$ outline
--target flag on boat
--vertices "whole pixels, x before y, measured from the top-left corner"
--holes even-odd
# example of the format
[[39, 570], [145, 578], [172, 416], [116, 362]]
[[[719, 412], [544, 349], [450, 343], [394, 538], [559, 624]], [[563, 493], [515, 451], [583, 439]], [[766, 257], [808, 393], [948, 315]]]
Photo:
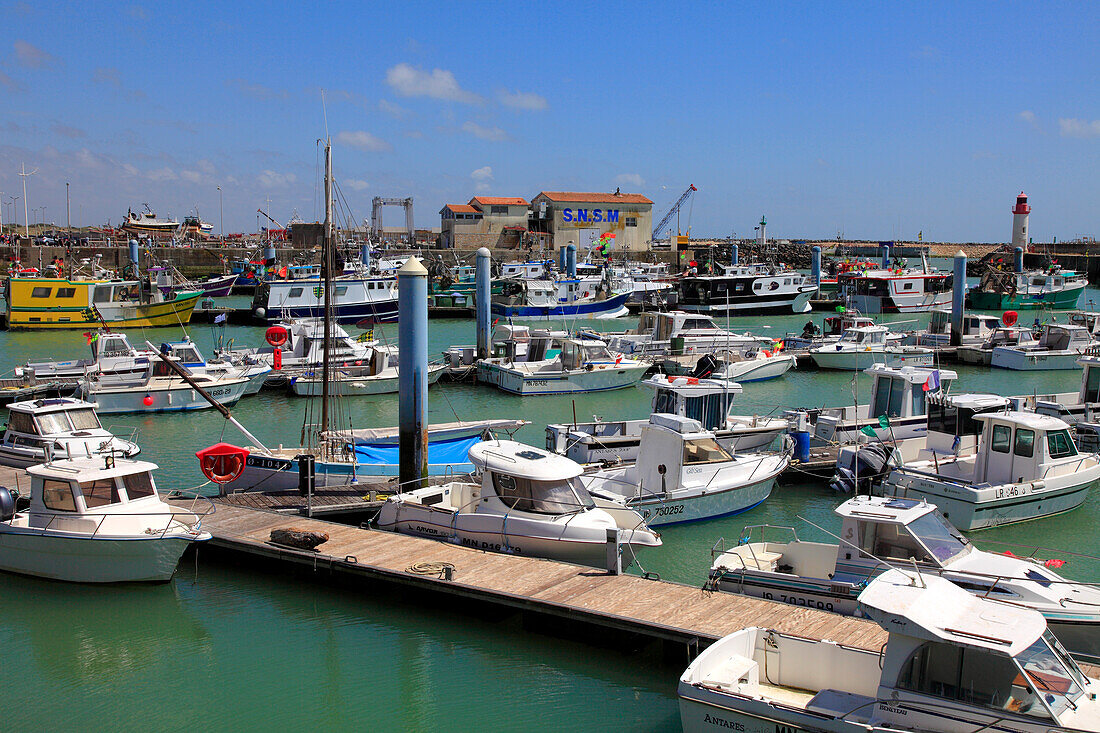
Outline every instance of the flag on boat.
[[227, 321], [227, 314], [221, 314], [216, 316], [214, 320], [214, 324], [223, 323]]
[[619, 365], [621, 362], [623, 358], [622, 354], [619, 354], [615, 361], [615, 365]]
[[940, 373], [938, 369], [932, 370], [923, 386], [923, 391], [928, 392], [936, 391], [940, 389]]
[[863, 434], [873, 438], [877, 437], [874, 429], [870, 424], [861, 428], [860, 432]]
[[878, 417], [878, 421], [879, 425], [882, 429], [887, 429], [890, 427], [888, 415], [883, 414]]

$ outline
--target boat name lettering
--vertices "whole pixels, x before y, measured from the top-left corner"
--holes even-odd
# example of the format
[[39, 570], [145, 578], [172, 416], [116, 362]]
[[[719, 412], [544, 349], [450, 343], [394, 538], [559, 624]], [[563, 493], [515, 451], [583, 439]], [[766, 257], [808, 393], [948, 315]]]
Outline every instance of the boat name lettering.
[[122, 350], [110, 350], [98, 353], [100, 358], [119, 357], [130, 356], [129, 352]]
[[684, 509], [684, 505], [674, 505], [672, 506], [663, 506], [655, 507], [652, 511], [648, 510], [643, 512], [643, 519], [647, 519], [651, 516], [669, 516], [682, 514]]
[[879, 708], [883, 711], [903, 716], [907, 715], [907, 710], [899, 707], [895, 707], [884, 703], [880, 703]]
[[249, 456], [246, 460], [246, 465], [266, 469], [274, 469], [283, 470], [291, 468], [294, 464], [291, 460], [257, 457]]
[[483, 541], [479, 541], [468, 538], [463, 538], [461, 542], [462, 545], [473, 548], [498, 552], [509, 552], [517, 554], [522, 554], [522, 550], [514, 545], [503, 545], [500, 543], [495, 543]]
[[834, 611], [834, 603], [795, 596], [790, 596], [784, 593], [776, 594], [765, 591], [760, 596], [766, 600], [772, 600], [810, 608], [815, 608], [821, 610]]
[[746, 730], [744, 726], [741, 722], [727, 720], [723, 718], [712, 716], [709, 713], [705, 715], [704, 722], [712, 724], [719, 727], [742, 732]]
[[775, 733], [794, 733], [799, 729], [792, 726], [788, 726], [776, 724], [775, 729]]
[[413, 529], [418, 533], [429, 534], [435, 536], [442, 536], [446, 534], [432, 527], [427, 527], [420, 525], [415, 525]]
[[216, 396], [225, 395], [230, 393], [230, 388], [219, 388], [221, 389], [210, 390], [209, 393], [212, 396]]
[[564, 208], [562, 214], [563, 222], [587, 222], [598, 223], [602, 222], [613, 223], [619, 223], [620, 211], [611, 209], [580, 209]]

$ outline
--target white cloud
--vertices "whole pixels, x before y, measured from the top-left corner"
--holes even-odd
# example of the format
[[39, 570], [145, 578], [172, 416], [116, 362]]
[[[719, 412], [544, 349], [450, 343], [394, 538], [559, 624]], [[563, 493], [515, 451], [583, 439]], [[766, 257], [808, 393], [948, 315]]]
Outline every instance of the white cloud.
[[405, 63], [400, 63], [386, 71], [386, 83], [400, 95], [408, 97], [425, 96], [431, 98], [470, 104], [480, 104], [484, 100], [478, 95], [461, 88], [451, 71], [435, 68], [430, 73]]
[[51, 66], [58, 60], [53, 55], [42, 49], [26, 41], [20, 39], [13, 42], [16, 59], [21, 65], [31, 68], [46, 68]]
[[338, 143], [361, 150], [371, 152], [384, 152], [393, 149], [389, 143], [366, 131], [342, 131], [336, 135], [335, 139]]
[[1077, 118], [1060, 118], [1059, 123], [1061, 136], [1068, 137], [1085, 138], [1100, 137], [1100, 119], [1090, 121]]
[[361, 191], [369, 187], [369, 183], [366, 181], [358, 179], [346, 179], [341, 182], [356, 191]]
[[645, 184], [643, 177], [635, 173], [625, 173], [617, 176], [616, 175], [615, 182], [620, 185], [631, 186], [637, 188], [642, 188]]
[[490, 181], [494, 178], [491, 166], [485, 166], [471, 172], [470, 177], [476, 181]]
[[87, 137], [86, 132], [82, 129], [60, 123], [56, 123], [51, 126], [51, 131], [56, 135], [71, 139], [75, 139]]
[[465, 132], [481, 139], [491, 141], [503, 141], [508, 139], [507, 133], [499, 127], [486, 127], [472, 121], [468, 121], [463, 124], [461, 129]]
[[1027, 122], [1032, 123], [1036, 122], [1036, 117], [1035, 113], [1030, 110], [1024, 110], [1019, 113], [1019, 118]]
[[257, 177], [257, 182], [261, 187], [268, 188], [272, 188], [283, 187], [296, 182], [296, 176], [292, 173], [280, 173], [265, 168]]
[[548, 108], [548, 103], [546, 99], [540, 95], [534, 93], [520, 92], [512, 92], [506, 89], [503, 89], [498, 92], [498, 97], [503, 105], [519, 109], [534, 111], [544, 110]]
[[394, 103], [384, 99], [380, 99], [378, 103], [379, 109], [397, 119], [402, 119], [409, 114], [410, 111]]
[[177, 174], [169, 168], [164, 167], [162, 168], [148, 171], [145, 175], [150, 180], [160, 182], [175, 180], [178, 178]]

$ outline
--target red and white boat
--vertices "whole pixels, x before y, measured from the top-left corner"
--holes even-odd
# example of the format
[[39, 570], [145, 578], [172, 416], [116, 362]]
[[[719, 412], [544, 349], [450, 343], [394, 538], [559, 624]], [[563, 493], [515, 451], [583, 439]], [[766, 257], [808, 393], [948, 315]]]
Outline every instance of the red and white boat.
[[953, 278], [953, 273], [923, 268], [899, 268], [852, 271], [838, 275], [838, 289], [847, 306], [865, 314], [926, 312], [934, 308], [951, 305]]

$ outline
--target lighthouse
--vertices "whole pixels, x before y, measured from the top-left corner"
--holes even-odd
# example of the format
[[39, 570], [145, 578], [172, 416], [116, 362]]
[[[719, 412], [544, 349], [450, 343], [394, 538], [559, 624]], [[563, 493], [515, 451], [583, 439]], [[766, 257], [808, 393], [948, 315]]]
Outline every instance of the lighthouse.
[[1013, 214], [1013, 223], [1012, 246], [1023, 248], [1026, 252], [1028, 245], [1029, 238], [1028, 223], [1029, 215], [1031, 208], [1027, 201], [1027, 195], [1022, 191], [1017, 197], [1015, 206], [1012, 210]]

